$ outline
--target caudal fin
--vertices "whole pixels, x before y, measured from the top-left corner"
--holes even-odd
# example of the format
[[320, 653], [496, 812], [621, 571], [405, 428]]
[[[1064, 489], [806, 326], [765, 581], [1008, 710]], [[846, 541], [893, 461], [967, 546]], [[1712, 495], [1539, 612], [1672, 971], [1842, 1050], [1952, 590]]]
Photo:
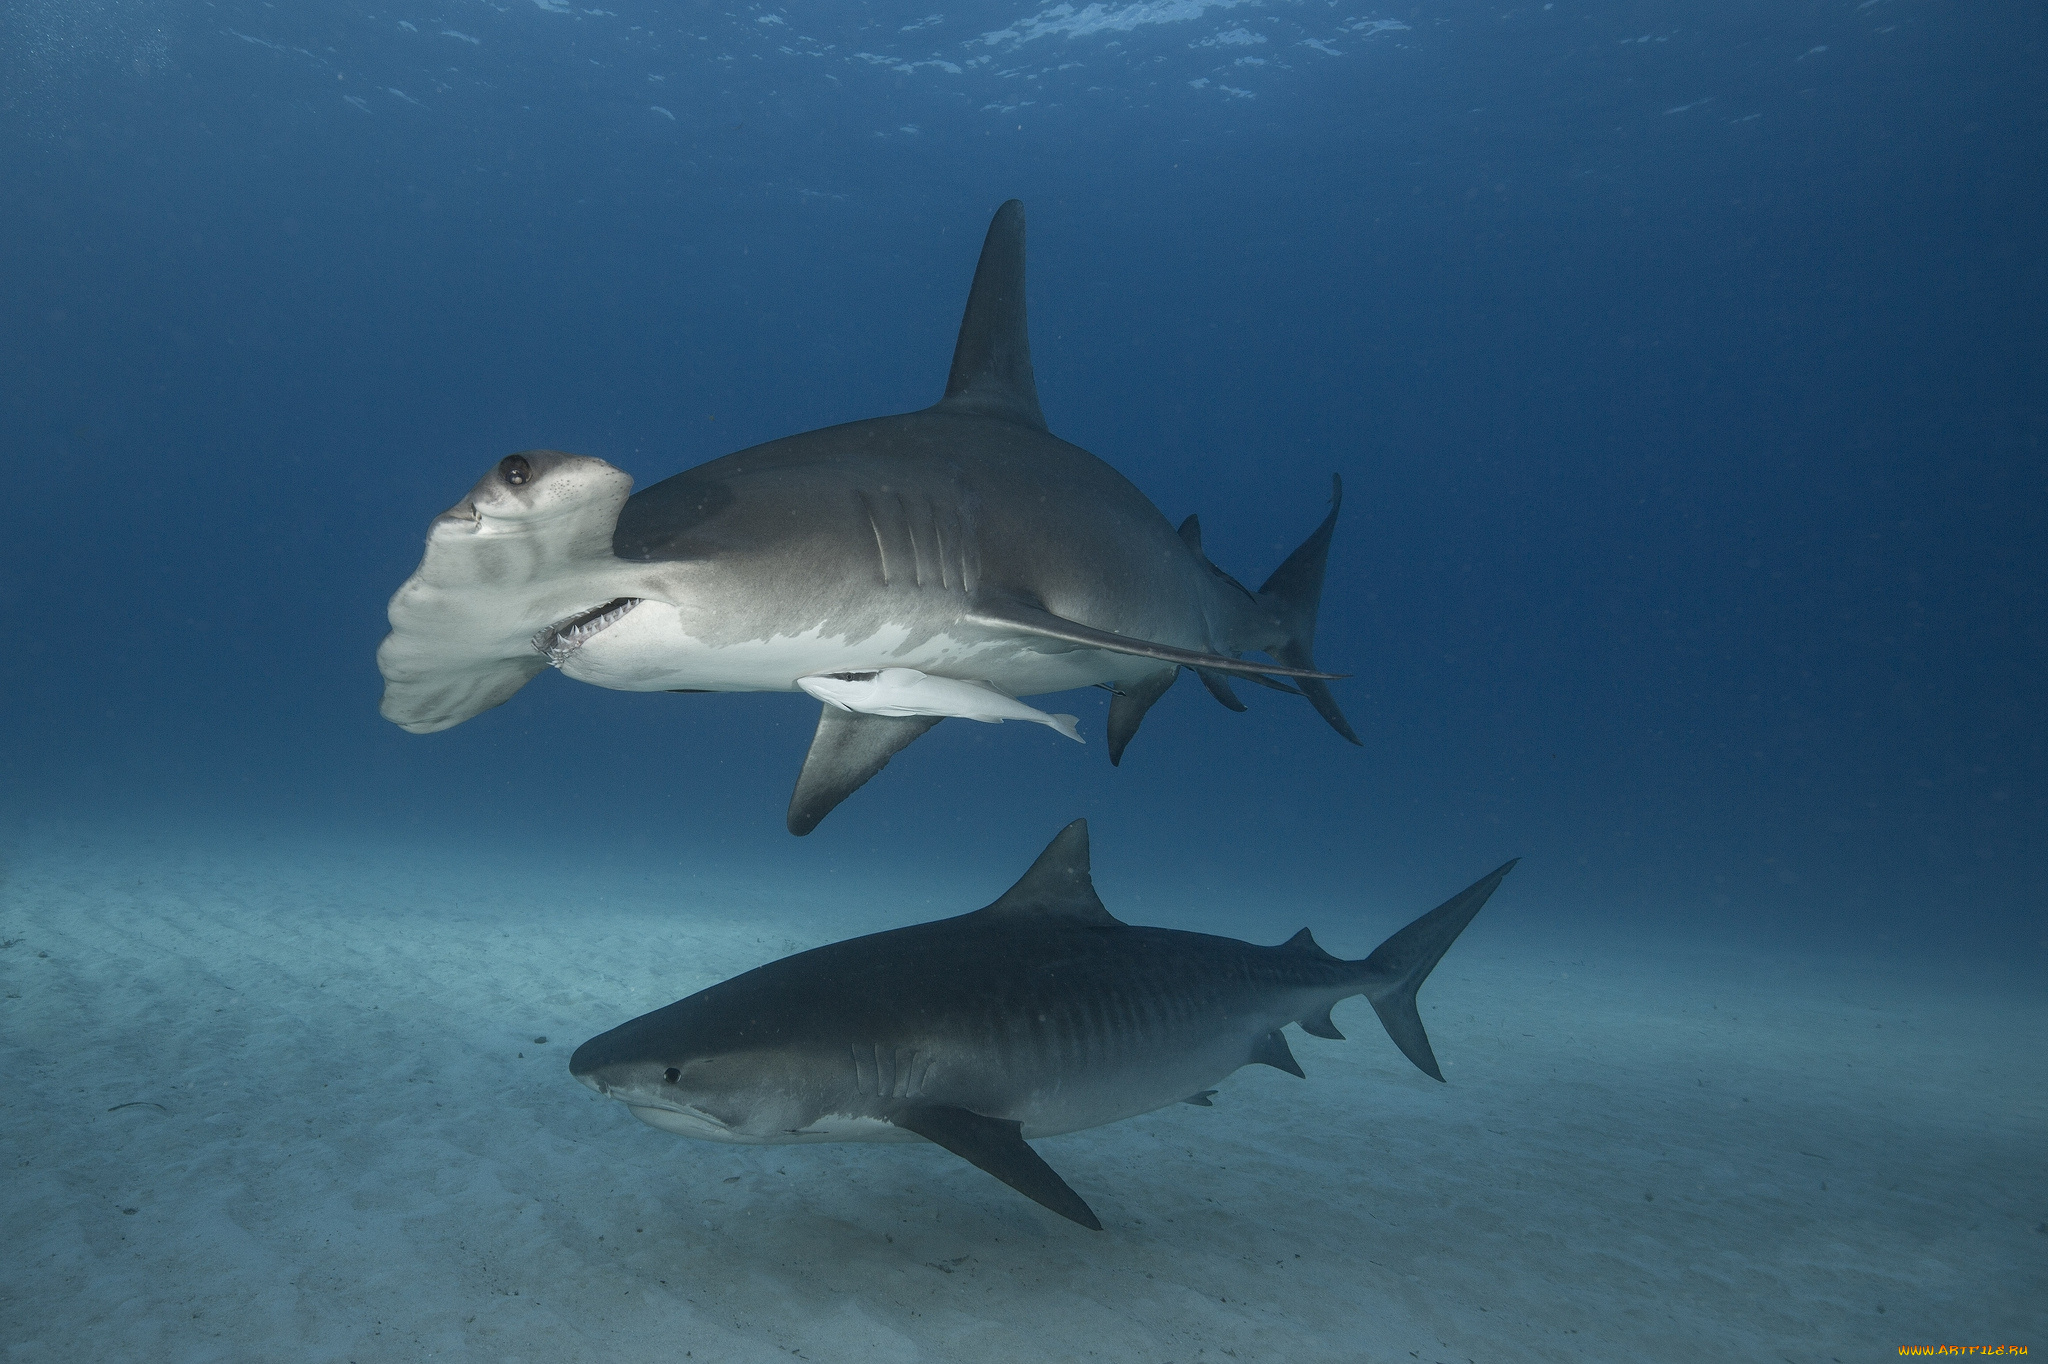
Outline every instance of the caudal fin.
[[1420, 1070], [1439, 1081], [1444, 1080], [1415, 1006], [1417, 991], [1430, 972], [1519, 859], [1513, 859], [1390, 937], [1365, 960], [1364, 967], [1369, 979], [1364, 992], [1393, 1041]]
[[[1328, 553], [1342, 499], [1341, 477], [1333, 475], [1331, 509], [1322, 523], [1271, 575], [1257, 594], [1260, 603], [1282, 624], [1284, 641], [1267, 651], [1284, 666], [1314, 671], [1313, 642]], [[1319, 678], [1295, 676], [1292, 680], [1318, 712], [1340, 735], [1356, 745], [1361, 742], [1339, 708], [1326, 682]]]

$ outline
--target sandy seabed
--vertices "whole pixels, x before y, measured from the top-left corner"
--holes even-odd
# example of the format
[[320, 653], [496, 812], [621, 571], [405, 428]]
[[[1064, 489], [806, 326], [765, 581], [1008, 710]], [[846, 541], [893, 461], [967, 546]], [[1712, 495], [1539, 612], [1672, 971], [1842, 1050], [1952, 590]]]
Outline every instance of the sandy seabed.
[[[55, 824], [17, 837], [0, 890], [0, 1054], [5, 1060], [0, 1338], [9, 1361], [528, 1361], [1192, 1361], [1869, 1360], [1914, 1344], [2048, 1344], [2048, 1010], [2039, 994], [1987, 994], [1817, 958], [1771, 961], [1638, 940], [1605, 955], [1489, 909], [1422, 992], [1423, 1011], [1450, 1085], [1409, 1068], [1358, 1000], [1337, 1009], [1344, 1043], [1290, 1035], [1309, 1082], [1254, 1066], [1225, 1081], [1212, 1110], [1185, 1106], [1037, 1145], [1106, 1223], [1102, 1234], [1069, 1225], [937, 1148], [918, 1144], [742, 1148], [687, 1141], [646, 1127], [568, 1078], [567, 1055], [584, 1038], [743, 969], [825, 940], [975, 908], [1022, 868], [990, 868], [979, 899], [779, 883], [774, 875], [627, 873], [598, 856], [545, 873], [465, 869], [462, 854], [223, 830], [201, 837]], [[1374, 914], [1366, 945], [1427, 905]]]

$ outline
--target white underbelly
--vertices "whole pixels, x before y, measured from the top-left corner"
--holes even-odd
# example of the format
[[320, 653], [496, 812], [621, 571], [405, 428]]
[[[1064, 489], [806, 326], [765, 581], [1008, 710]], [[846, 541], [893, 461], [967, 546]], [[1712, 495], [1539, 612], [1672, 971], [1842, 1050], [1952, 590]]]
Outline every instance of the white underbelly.
[[1213, 1034], [1187, 1045], [1146, 1058], [1142, 1063], [1109, 1064], [1093, 1074], [1066, 1074], [1059, 1084], [1026, 1097], [1003, 1115], [1020, 1121], [1025, 1138], [1051, 1136], [1098, 1127], [1169, 1107], [1215, 1087], [1245, 1063], [1249, 1040], [1235, 1029]]
[[909, 647], [910, 629], [889, 625], [860, 640], [814, 631], [714, 647], [685, 633], [678, 610], [662, 601], [645, 600], [603, 631], [562, 656], [558, 666], [570, 678], [615, 690], [795, 691], [797, 678], [819, 673], [907, 666], [932, 675], [989, 682], [1016, 697], [1135, 679], [1162, 666], [1155, 660], [1089, 649], [1047, 654], [1014, 639], [963, 641], [940, 633]]
[[691, 1113], [647, 1106], [630, 1106], [633, 1115], [649, 1125], [679, 1135], [731, 1144], [770, 1145], [855, 1141], [922, 1141], [918, 1134], [876, 1118], [838, 1114], [822, 1116], [799, 1130], [775, 1129], [759, 1133], [724, 1126]]

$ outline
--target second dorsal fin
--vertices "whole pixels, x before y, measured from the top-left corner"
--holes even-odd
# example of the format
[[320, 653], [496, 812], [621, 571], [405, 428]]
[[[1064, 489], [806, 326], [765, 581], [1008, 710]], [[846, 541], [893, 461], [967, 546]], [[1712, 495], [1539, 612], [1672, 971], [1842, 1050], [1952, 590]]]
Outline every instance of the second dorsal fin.
[[1303, 928], [1283, 945], [1285, 949], [1302, 952], [1322, 961], [1336, 961], [1340, 960], [1316, 943], [1309, 928]]
[[998, 209], [990, 225], [972, 283], [944, 395], [938, 407], [1005, 420], [1042, 431], [1048, 429], [1037, 396], [1030, 355], [1024, 293], [1025, 265], [1025, 222], [1022, 202], [1012, 199]]

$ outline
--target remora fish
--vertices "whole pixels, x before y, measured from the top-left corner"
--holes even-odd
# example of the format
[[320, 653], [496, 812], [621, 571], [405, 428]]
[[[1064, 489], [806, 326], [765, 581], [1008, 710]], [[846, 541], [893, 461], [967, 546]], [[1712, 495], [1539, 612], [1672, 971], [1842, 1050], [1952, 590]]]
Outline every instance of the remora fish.
[[1392, 936], [1361, 962], [1324, 953], [1305, 929], [1281, 946], [1261, 947], [1230, 938], [1124, 924], [1108, 913], [1091, 885], [1085, 820], [1061, 831], [1017, 884], [993, 904], [970, 914], [825, 945], [755, 969], [608, 1031], [576, 1049], [571, 1074], [655, 1127], [693, 1137], [748, 1144], [929, 1139], [1057, 1213], [1099, 1231], [1095, 1213], [1024, 1140], [1092, 1128], [1182, 1102], [1207, 1106], [1216, 1085], [1241, 1066], [1258, 1063], [1303, 1075], [1280, 1029], [1293, 1022], [1317, 1037], [1342, 1038], [1330, 1018], [1332, 1005], [1363, 993], [1402, 1052], [1430, 1077], [1443, 1079], [1416, 1009], [1416, 990], [1512, 867], [1512, 860]]
[[[423, 561], [389, 602], [390, 632], [378, 651], [385, 717], [415, 734], [443, 730], [505, 701], [547, 665], [600, 686], [631, 691], [796, 691], [804, 677], [895, 668], [993, 686], [1011, 698], [1093, 685], [1109, 687], [1108, 754], [1117, 763], [1148, 709], [1187, 666], [1226, 707], [1242, 710], [1227, 681], [1232, 674], [1304, 696], [1343, 737], [1358, 743], [1312, 657], [1315, 620], [1341, 489], [1335, 480], [1329, 516], [1255, 593], [1206, 559], [1194, 516], [1176, 531], [1139, 490], [1093, 455], [1050, 434], [1038, 403], [1025, 324], [1023, 206], [1011, 200], [994, 215], [976, 271], [943, 399], [923, 411], [825, 428], [730, 454], [630, 495], [632, 478], [600, 459], [543, 450], [510, 455], [430, 527]], [[945, 713], [883, 716], [825, 705], [786, 817], [792, 833], [804, 834]]]
[[1075, 715], [1046, 713], [1000, 693], [988, 684], [951, 678], [935, 678], [913, 669], [891, 668], [874, 671], [815, 675], [797, 679], [803, 691], [840, 710], [891, 717], [920, 716], [957, 717], [998, 724], [1009, 718], [1044, 724], [1077, 742], [1085, 742], [1077, 732]]

